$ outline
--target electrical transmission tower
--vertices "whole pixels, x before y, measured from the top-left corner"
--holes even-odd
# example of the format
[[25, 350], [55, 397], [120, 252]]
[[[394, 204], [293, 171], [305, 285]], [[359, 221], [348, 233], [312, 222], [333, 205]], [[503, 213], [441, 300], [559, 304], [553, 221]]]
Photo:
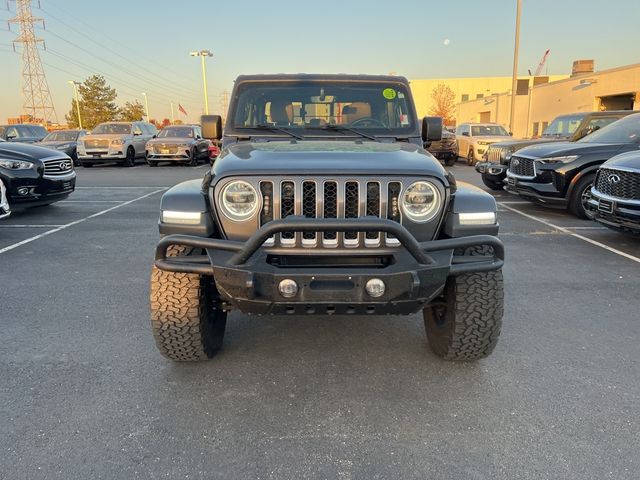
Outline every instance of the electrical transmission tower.
[[221, 112], [221, 116], [223, 117], [223, 121], [226, 117], [227, 111], [228, 110], [229, 100], [230, 94], [228, 90], [224, 90], [219, 96], [219, 101]]
[[38, 45], [42, 44], [46, 49], [43, 39], [37, 37], [35, 31], [35, 24], [41, 23], [44, 29], [44, 19], [32, 16], [31, 0], [11, 0], [16, 2], [16, 15], [9, 20], [9, 26], [16, 23], [19, 28], [19, 33], [13, 44], [15, 52], [17, 43], [22, 45], [22, 90], [24, 102], [23, 107], [24, 113], [31, 115], [32, 121], [45, 123], [50, 122], [58, 123], [57, 116], [39, 54]]

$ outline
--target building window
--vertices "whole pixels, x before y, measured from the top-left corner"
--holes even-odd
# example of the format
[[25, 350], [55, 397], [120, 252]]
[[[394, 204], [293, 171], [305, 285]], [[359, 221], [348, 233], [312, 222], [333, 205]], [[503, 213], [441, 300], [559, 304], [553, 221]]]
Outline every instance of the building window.
[[480, 99], [484, 97], [484, 94], [480, 93], [476, 95], [476, 99]]
[[534, 122], [533, 125], [533, 129], [532, 136], [534, 137], [538, 137], [539, 135], [539, 122]]
[[469, 99], [469, 94], [462, 94], [461, 98], [461, 102], [467, 102]]
[[542, 131], [543, 133], [546, 129], [548, 125], [548, 122], [542, 122]]

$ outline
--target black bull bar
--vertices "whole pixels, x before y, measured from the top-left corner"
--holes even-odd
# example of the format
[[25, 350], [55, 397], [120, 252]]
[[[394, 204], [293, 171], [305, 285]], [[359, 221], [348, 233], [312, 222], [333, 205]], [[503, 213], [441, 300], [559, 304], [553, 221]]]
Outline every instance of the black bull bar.
[[[288, 232], [378, 232], [393, 235], [411, 256], [419, 266], [437, 266], [438, 263], [429, 253], [480, 246], [491, 246], [494, 254], [473, 256], [454, 255], [451, 261], [449, 275], [459, 275], [464, 273], [493, 271], [501, 268], [504, 263], [504, 245], [498, 238], [490, 235], [479, 235], [464, 237], [420, 242], [402, 225], [394, 221], [372, 217], [353, 219], [313, 219], [301, 217], [287, 217], [287, 219], [271, 221], [263, 226], [244, 242], [176, 234], [163, 237], [156, 247], [155, 262], [156, 267], [165, 271], [213, 275], [215, 267], [230, 268], [245, 265], [262, 247], [266, 240], [279, 233]], [[230, 255], [222, 257], [219, 266], [212, 256], [195, 256], [167, 257], [167, 249], [173, 245], [181, 245], [213, 251], [229, 252]], [[291, 254], [309, 254], [318, 248], [291, 248]], [[353, 251], [365, 249], [372, 254], [376, 253], [376, 247], [364, 247]]]

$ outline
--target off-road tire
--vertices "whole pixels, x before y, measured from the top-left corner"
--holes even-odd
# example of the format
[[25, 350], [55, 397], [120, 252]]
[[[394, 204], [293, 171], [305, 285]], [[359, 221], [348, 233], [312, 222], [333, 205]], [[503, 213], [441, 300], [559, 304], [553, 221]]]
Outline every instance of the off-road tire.
[[486, 186], [492, 190], [496, 191], [500, 191], [504, 190], [504, 184], [502, 181], [498, 182], [494, 180], [489, 176], [485, 174], [481, 174], [482, 180], [485, 185]]
[[133, 167], [135, 164], [135, 149], [131, 146], [127, 149], [125, 161], [124, 159], [123, 164], [126, 167]]
[[456, 156], [452, 156], [446, 159], [445, 160], [445, 166], [454, 166], [456, 162], [457, 157]]
[[[498, 271], [462, 274], [448, 279], [441, 297], [432, 305], [424, 309], [423, 314], [428, 341], [433, 352], [444, 359], [458, 361], [475, 361], [486, 357], [491, 354], [497, 343], [500, 334], [504, 309], [503, 277], [502, 270]], [[469, 248], [463, 253], [467, 255], [484, 255], [491, 254], [493, 248], [487, 246]]]
[[586, 175], [577, 182], [572, 191], [569, 201], [569, 209], [572, 214], [581, 219], [587, 219], [589, 218], [585, 210], [583, 203], [583, 195], [587, 188], [590, 188], [596, 176], [592, 174], [590, 175]]
[[[160, 270], [153, 266], [151, 274], [150, 303], [152, 332], [157, 346], [163, 356], [172, 360], [184, 362], [205, 360], [212, 357], [221, 347], [226, 326], [226, 313], [219, 309], [216, 302], [216, 292], [213, 277], [194, 274], [168, 272]], [[171, 246], [168, 252], [170, 256], [189, 255], [194, 249], [182, 246]]]
[[469, 148], [466, 161], [467, 163], [467, 165], [472, 166], [475, 164], [475, 156], [474, 152], [472, 148]]
[[158, 161], [156, 161], [148, 160], [147, 162], [150, 167], [157, 167], [158, 165]]

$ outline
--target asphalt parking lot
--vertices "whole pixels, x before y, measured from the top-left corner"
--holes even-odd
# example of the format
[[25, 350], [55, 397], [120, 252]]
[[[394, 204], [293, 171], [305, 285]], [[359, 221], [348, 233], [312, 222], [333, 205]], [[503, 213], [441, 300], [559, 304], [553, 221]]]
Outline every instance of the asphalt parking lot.
[[[504, 269], [506, 306], [502, 337], [492, 357], [472, 365], [443, 362], [429, 352], [421, 317], [302, 317], [250, 318], [237, 313], [230, 315], [224, 349], [209, 363], [173, 364], [157, 353], [148, 324], [148, 277], [157, 235], [158, 204], [163, 190], [184, 179], [201, 177], [207, 167], [137, 167], [130, 169], [107, 167], [79, 170], [78, 189], [67, 201], [45, 208], [15, 214], [0, 224], [0, 380], [0, 479], [288, 478], [367, 479], [635, 479], [639, 477], [640, 337], [638, 302], [640, 291], [640, 241], [557, 211], [536, 206], [505, 193], [498, 195], [502, 239], [509, 255]], [[459, 179], [479, 183], [477, 174], [461, 163], [452, 169]]]

